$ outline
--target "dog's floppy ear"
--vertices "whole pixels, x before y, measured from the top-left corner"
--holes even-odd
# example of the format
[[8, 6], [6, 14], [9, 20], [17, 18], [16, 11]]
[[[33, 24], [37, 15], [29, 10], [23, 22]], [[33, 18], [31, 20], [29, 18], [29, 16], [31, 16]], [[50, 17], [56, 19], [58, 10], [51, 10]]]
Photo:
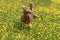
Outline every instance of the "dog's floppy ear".
[[34, 3], [32, 2], [29, 3], [30, 9], [30, 10], [34, 11]]
[[37, 18], [39, 17], [33, 14], [33, 18]]

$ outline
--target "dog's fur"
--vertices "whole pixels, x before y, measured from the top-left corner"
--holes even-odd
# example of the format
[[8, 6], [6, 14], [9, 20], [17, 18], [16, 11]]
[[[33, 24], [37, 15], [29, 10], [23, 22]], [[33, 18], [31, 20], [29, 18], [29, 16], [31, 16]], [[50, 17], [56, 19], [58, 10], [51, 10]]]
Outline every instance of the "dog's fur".
[[35, 17], [36, 18], [38, 17], [34, 15], [33, 12], [33, 8], [34, 6], [32, 2], [30, 2], [29, 5], [30, 5], [30, 9], [26, 8], [25, 6], [21, 8], [23, 8], [23, 13], [21, 17], [21, 26], [25, 25], [25, 24], [29, 25], [30, 29], [32, 25], [32, 21]]

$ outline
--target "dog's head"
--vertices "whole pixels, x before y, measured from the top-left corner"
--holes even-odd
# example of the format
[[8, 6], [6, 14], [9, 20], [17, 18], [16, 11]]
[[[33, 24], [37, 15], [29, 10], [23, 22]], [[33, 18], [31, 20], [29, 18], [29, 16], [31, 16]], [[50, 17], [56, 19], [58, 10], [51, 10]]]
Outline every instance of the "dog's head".
[[30, 8], [32, 9], [28, 9], [26, 6], [22, 6], [23, 12], [24, 15], [28, 14], [32, 14], [33, 16], [33, 18], [39, 18], [33, 14], [33, 10], [32, 10], [34, 5], [33, 4], [32, 2], [28, 3], [30, 4]]
[[24, 6], [22, 7], [23, 9], [23, 13], [26, 14], [32, 14], [32, 10], [29, 9]]

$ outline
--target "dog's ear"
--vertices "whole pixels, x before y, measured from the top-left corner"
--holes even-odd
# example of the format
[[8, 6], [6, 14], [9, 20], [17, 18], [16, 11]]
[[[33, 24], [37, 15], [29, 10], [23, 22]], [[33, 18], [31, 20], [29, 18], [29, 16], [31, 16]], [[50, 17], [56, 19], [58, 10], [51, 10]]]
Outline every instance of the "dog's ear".
[[27, 7], [26, 6], [22, 6], [23, 11], [26, 11], [27, 9]]
[[38, 18], [38, 16], [34, 15], [33, 14], [33, 18]]
[[33, 2], [30, 2], [30, 4], [29, 2], [30, 10], [34, 11], [34, 6]]

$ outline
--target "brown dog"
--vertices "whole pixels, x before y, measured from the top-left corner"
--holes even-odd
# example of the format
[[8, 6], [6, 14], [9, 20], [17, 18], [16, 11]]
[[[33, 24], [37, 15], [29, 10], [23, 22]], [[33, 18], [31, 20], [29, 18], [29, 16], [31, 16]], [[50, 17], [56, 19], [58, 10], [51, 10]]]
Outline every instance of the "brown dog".
[[33, 3], [28, 4], [30, 5], [30, 9], [26, 8], [25, 6], [21, 8], [23, 8], [23, 13], [21, 17], [21, 26], [23, 26], [24, 27], [26, 23], [31, 29], [32, 25], [32, 21], [35, 17], [36, 18], [38, 17], [34, 15], [33, 12]]

